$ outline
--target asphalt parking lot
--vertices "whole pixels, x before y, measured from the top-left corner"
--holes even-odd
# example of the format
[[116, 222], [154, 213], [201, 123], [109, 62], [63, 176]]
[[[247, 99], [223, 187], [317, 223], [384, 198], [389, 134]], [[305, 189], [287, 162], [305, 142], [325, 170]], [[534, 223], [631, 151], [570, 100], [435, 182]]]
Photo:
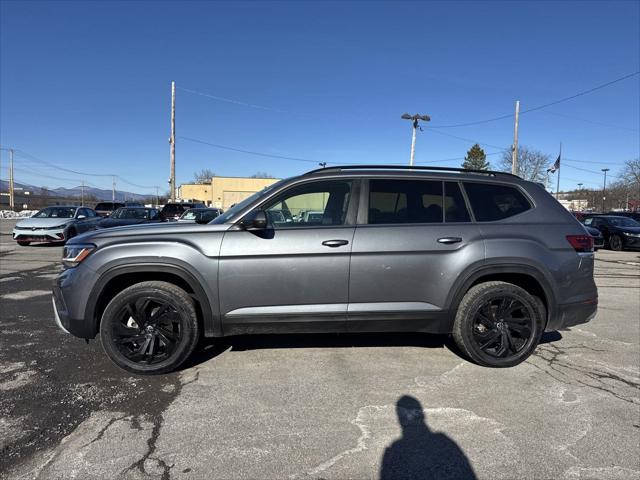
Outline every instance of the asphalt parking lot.
[[16, 247], [9, 234], [14, 222], [0, 219], [0, 478], [115, 478], [254, 479], [433, 478], [640, 479], [640, 252], [596, 252], [596, 279], [601, 297], [597, 318], [572, 330], [546, 334], [534, 357], [511, 369], [486, 369], [466, 362], [449, 349], [446, 337], [419, 335], [330, 335], [237, 337], [203, 345], [190, 363], [176, 374], [154, 377], [134, 377], [109, 364], [97, 340], [86, 344], [59, 331], [53, 322], [49, 286], [59, 269], [60, 246]]

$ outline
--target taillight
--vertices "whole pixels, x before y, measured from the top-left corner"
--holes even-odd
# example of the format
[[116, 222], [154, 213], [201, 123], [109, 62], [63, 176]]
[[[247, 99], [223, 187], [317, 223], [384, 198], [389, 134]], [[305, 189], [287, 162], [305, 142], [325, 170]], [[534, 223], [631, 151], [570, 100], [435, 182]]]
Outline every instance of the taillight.
[[577, 252], [593, 252], [594, 247], [594, 243], [593, 238], [589, 235], [567, 235], [566, 238], [567, 240], [575, 250]]

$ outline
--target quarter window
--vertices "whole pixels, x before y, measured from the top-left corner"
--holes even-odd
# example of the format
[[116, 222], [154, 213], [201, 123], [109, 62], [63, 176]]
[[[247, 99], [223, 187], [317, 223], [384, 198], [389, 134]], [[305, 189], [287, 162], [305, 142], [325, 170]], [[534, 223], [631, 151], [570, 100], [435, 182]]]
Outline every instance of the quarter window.
[[327, 181], [325, 182], [313, 182], [293, 188], [287, 191], [265, 207], [266, 214], [271, 224], [274, 228], [302, 227], [339, 226], [345, 223], [351, 188], [351, 181]]
[[516, 188], [503, 185], [465, 182], [464, 186], [470, 201], [470, 203], [477, 221], [496, 221], [516, 215], [531, 209], [531, 205], [520, 191]]

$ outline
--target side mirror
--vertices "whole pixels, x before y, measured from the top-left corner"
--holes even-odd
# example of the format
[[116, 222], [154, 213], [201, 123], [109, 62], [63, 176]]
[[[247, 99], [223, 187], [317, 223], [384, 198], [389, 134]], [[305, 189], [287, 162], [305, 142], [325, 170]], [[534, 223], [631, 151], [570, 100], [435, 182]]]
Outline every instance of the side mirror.
[[264, 210], [255, 210], [246, 215], [245, 218], [241, 221], [241, 225], [247, 230], [262, 230], [267, 228], [267, 216]]
[[86, 215], [81, 214], [79, 215], [78, 215], [77, 219], [79, 219], [79, 220], [87, 218]]
[[196, 217], [195, 223], [198, 224], [208, 224], [210, 220], [206, 219], [201, 216], [197, 218]]

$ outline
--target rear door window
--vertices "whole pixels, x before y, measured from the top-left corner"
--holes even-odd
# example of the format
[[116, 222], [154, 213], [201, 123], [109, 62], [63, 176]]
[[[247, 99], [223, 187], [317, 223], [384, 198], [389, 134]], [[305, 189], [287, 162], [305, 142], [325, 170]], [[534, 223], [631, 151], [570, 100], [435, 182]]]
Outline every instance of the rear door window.
[[444, 199], [445, 219], [446, 222], [470, 222], [470, 216], [459, 185], [457, 182], [445, 182], [445, 195]]
[[368, 222], [370, 224], [426, 223], [443, 223], [443, 182], [439, 181], [372, 179], [370, 180]]
[[473, 182], [465, 182], [464, 186], [476, 219], [478, 221], [495, 221], [504, 219], [524, 212], [532, 208], [532, 206], [523, 194], [516, 188], [504, 185], [479, 183]]

